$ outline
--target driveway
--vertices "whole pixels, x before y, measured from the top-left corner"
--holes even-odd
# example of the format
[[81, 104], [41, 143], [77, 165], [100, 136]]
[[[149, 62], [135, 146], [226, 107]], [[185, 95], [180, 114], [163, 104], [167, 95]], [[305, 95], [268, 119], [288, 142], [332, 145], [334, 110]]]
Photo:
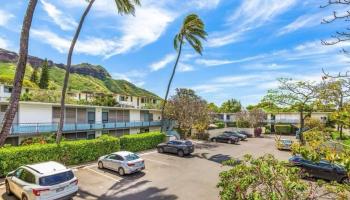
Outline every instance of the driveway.
[[[80, 190], [78, 196], [74, 200], [92, 199], [105, 200], [119, 199], [124, 200], [145, 199], [149, 200], [196, 199], [207, 200], [219, 199], [219, 190], [215, 187], [219, 180], [218, 176], [220, 172], [228, 168], [221, 165], [221, 162], [230, 158], [237, 159], [242, 158], [243, 155], [248, 154], [255, 156], [260, 156], [269, 153], [274, 155], [281, 160], [286, 160], [290, 157], [290, 153], [285, 151], [279, 151], [275, 149], [274, 138], [271, 137], [267, 138], [249, 138], [248, 141], [242, 141], [237, 145], [218, 143], [197, 142], [196, 146], [196, 150], [194, 154], [190, 156], [182, 158], [169, 154], [160, 154], [154, 151], [140, 155], [145, 159], [146, 169], [142, 173], [138, 173], [121, 177], [113, 171], [97, 169], [97, 165], [92, 165], [76, 170], [75, 173], [79, 180]], [[4, 188], [0, 188], [0, 195], [4, 199], [15, 199], [12, 197], [8, 197], [4, 194]]]

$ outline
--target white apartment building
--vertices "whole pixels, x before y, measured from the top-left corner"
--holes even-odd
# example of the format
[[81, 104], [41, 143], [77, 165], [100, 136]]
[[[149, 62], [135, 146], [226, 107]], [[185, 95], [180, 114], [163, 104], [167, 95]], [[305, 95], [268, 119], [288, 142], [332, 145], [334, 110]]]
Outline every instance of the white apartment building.
[[[142, 109], [141, 99], [144, 97], [130, 97], [124, 101], [129, 102], [128, 106], [112, 107], [84, 105], [74, 105], [70, 104], [66, 105], [64, 128], [64, 137], [68, 139], [79, 139], [94, 138], [107, 133], [115, 136], [160, 130], [161, 120], [161, 114], [160, 110], [152, 109]], [[17, 144], [25, 138], [47, 133], [53, 133], [57, 131], [60, 113], [60, 105], [56, 103], [21, 101], [11, 129], [11, 134], [6, 143]], [[0, 121], [2, 121], [5, 112], [8, 105], [8, 99], [11, 93], [11, 86], [0, 85]], [[82, 98], [87, 97], [79, 93], [74, 96]], [[122, 95], [114, 95], [119, 98]], [[138, 105], [138, 99], [140, 102]]]

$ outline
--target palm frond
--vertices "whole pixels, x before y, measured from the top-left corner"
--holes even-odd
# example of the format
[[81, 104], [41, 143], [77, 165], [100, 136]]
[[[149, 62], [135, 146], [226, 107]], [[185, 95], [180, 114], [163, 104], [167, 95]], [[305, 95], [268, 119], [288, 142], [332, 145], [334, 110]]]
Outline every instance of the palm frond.
[[116, 6], [117, 6], [117, 10], [120, 15], [129, 14], [135, 15], [135, 8], [136, 4], [137, 6], [141, 5], [140, 2], [140, 0], [115, 0]]

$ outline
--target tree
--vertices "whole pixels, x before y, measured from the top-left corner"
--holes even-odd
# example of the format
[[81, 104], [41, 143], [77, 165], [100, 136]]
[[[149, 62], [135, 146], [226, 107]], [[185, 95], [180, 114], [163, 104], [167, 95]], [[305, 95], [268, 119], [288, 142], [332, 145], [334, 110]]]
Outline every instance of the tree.
[[[334, 105], [334, 106], [336, 110], [335, 114], [336, 116], [336, 113], [340, 114], [342, 110], [345, 103], [349, 100], [350, 94], [350, 85], [347, 83], [349, 80], [342, 78], [335, 79], [333, 78], [324, 77], [324, 80], [322, 84], [320, 89], [319, 96], [320, 101], [322, 101], [322, 104], [329, 105]], [[343, 137], [343, 123], [337, 123], [338, 127], [338, 130], [340, 134], [340, 139], [344, 138]]]
[[235, 113], [241, 111], [242, 107], [240, 101], [239, 101], [235, 99], [231, 99], [223, 103], [222, 104], [220, 108], [220, 112], [227, 113]]
[[226, 161], [224, 164], [232, 168], [220, 173], [220, 180], [217, 185], [220, 189], [220, 199], [225, 200], [230, 200], [234, 199], [241, 200], [263, 200], [278, 199], [285, 200], [314, 199], [318, 199], [326, 196], [332, 199], [347, 199], [350, 197], [349, 190], [349, 186], [336, 183], [327, 183], [323, 181], [318, 181], [317, 184], [305, 181], [300, 178], [300, 170], [295, 167], [291, 167], [287, 166], [287, 163], [279, 161], [272, 155], [268, 154], [255, 159], [250, 155], [245, 155], [242, 162], [238, 162], [235, 160]]
[[258, 108], [255, 108], [249, 111], [247, 110], [241, 110], [241, 111], [236, 113], [236, 117], [237, 127], [244, 128], [252, 127], [253, 128], [257, 128], [261, 126], [264, 122], [266, 118], [266, 114], [263, 110]]
[[[269, 90], [267, 95], [264, 97], [264, 101], [268, 101], [282, 107], [284, 106], [288, 106], [300, 113], [300, 120], [299, 122], [300, 126], [300, 130], [303, 130], [306, 117], [310, 116], [313, 111], [313, 107], [317, 97], [318, 93], [318, 86], [314, 82], [306, 81], [295, 81], [291, 79], [282, 78], [278, 79], [279, 83], [279, 89]], [[302, 133], [300, 139], [303, 141]]]
[[214, 103], [209, 103], [207, 107], [208, 107], [209, 111], [212, 113], [219, 113], [220, 111], [219, 107]]
[[10, 102], [9, 100], [9, 105], [5, 113], [2, 123], [2, 128], [0, 134], [0, 146], [2, 146], [10, 132], [11, 127], [16, 113], [18, 108], [19, 99], [21, 94], [24, 75], [25, 73], [28, 54], [28, 48], [29, 34], [30, 30], [35, 9], [37, 4], [37, 0], [30, 0], [24, 17], [21, 34], [20, 39], [20, 44], [18, 62], [17, 61], [16, 71], [13, 83], [13, 89], [11, 95]]
[[43, 62], [41, 75], [40, 79], [39, 86], [41, 89], [47, 89], [49, 85], [49, 71], [47, 59], [46, 58], [44, 62]]
[[[58, 129], [57, 134], [56, 143], [59, 144], [61, 140], [62, 136], [65, 108], [65, 99], [67, 90], [71, 66], [73, 52], [80, 33], [86, 17], [95, 1], [96, 0], [90, 0], [88, 5], [85, 10], [80, 20], [77, 28], [71, 43], [67, 58], [67, 62], [66, 69], [63, 86], [62, 89], [60, 113], [60, 117]], [[134, 15], [135, 13], [135, 7], [136, 5], [140, 5], [140, 1], [138, 0], [114, 0], [116, 4], [117, 10], [118, 13], [122, 15], [125, 14], [130, 14]]]
[[186, 40], [191, 46], [198, 54], [202, 55], [203, 48], [202, 46], [201, 39], [206, 40], [207, 34], [205, 30], [205, 26], [203, 22], [199, 17], [198, 15], [194, 14], [189, 14], [184, 20], [182, 24], [182, 26], [179, 32], [175, 35], [174, 42], [174, 48], [178, 53], [172, 72], [168, 83], [166, 92], [162, 107], [161, 118], [162, 116], [162, 128], [163, 130], [164, 120], [164, 110], [167, 103], [167, 100], [169, 93], [170, 88], [175, 74], [178, 63], [179, 62], [182, 51], [183, 46]]
[[197, 95], [196, 95], [194, 91], [190, 89], [176, 89], [176, 94], [170, 98], [165, 108], [164, 116], [168, 119], [176, 121], [181, 134], [184, 139], [189, 136], [191, 129], [195, 127], [202, 129], [206, 129], [206, 127], [209, 123], [210, 118], [209, 117], [209, 111], [207, 108], [207, 102]]
[[38, 68], [34, 68], [34, 69], [31, 75], [30, 80], [32, 82], [36, 84], [38, 83]]

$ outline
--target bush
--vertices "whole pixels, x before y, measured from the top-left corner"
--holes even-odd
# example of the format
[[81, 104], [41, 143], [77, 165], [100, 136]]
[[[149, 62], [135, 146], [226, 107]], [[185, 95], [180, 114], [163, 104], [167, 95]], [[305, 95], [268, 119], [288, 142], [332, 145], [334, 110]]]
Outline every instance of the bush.
[[237, 127], [240, 128], [250, 128], [250, 122], [245, 120], [239, 120], [235, 123], [237, 123]]
[[227, 122], [227, 127], [237, 127], [237, 126], [236, 122]]
[[265, 134], [270, 134], [271, 132], [271, 125], [267, 125], [263, 126], [265, 127]]
[[14, 147], [0, 148], [0, 156], [1, 160], [0, 165], [0, 177], [5, 175], [9, 172], [16, 169], [20, 166], [35, 163], [49, 161], [56, 161], [62, 163], [66, 165], [74, 165], [97, 160], [100, 156], [114, 152], [120, 150], [120, 146], [119, 139], [114, 137], [107, 136], [103, 136], [97, 139], [89, 140], [69, 141], [63, 142], [59, 145], [53, 144], [37, 144], [25, 146]]
[[149, 133], [138, 134], [130, 135], [126, 135], [121, 137], [120, 139], [121, 149], [124, 150], [128, 151], [135, 152], [146, 150], [154, 148], [160, 143], [164, 142], [165, 138], [165, 134], [158, 132], [151, 132]]
[[218, 128], [224, 128], [225, 126], [224, 122], [219, 121], [214, 123], [217, 127]]
[[275, 125], [275, 132], [279, 134], [292, 134], [292, 126], [290, 125]]

